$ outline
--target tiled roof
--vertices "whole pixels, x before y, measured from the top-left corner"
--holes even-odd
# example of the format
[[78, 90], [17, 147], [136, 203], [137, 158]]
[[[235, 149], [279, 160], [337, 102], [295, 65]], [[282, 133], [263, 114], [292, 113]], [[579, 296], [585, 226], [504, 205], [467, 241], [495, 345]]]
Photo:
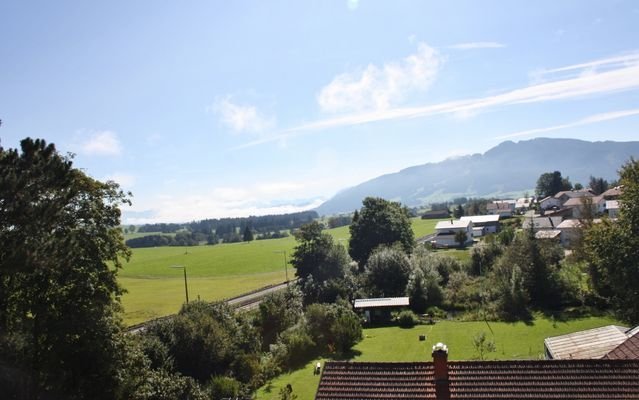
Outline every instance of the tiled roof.
[[[448, 361], [448, 384], [451, 399], [631, 399], [639, 399], [639, 360], [603, 360], [529, 360], [507, 361]], [[407, 363], [368, 363], [326, 362], [316, 396], [316, 400], [436, 399], [433, 362]]]
[[601, 358], [627, 339], [626, 332], [627, 328], [610, 325], [602, 327], [576, 332], [569, 334], [545, 338], [544, 343], [546, 348], [552, 357], [556, 359], [574, 359]]
[[639, 332], [636, 332], [626, 340], [611, 351], [603, 358], [607, 359], [630, 359], [639, 360]]

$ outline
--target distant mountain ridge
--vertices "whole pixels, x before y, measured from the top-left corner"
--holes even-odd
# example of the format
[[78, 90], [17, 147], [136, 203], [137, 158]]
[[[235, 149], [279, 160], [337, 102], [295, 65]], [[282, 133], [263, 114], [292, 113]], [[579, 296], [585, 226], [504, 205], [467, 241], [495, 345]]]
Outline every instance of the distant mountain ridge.
[[528, 190], [534, 187], [540, 174], [559, 170], [564, 177], [568, 176], [573, 184], [578, 182], [587, 185], [591, 175], [611, 180], [617, 179], [617, 169], [632, 156], [639, 159], [639, 141], [625, 142], [604, 141], [599, 143], [573, 139], [538, 138], [519, 142], [506, 141], [487, 151], [483, 154], [475, 154], [407, 168], [395, 173], [383, 175], [342, 191], [315, 209], [321, 215], [328, 215], [342, 212], [350, 212], [361, 207], [361, 201], [368, 196], [376, 196], [401, 202], [408, 206], [418, 206], [426, 203], [449, 200], [455, 197], [465, 196], [469, 197], [492, 196]]

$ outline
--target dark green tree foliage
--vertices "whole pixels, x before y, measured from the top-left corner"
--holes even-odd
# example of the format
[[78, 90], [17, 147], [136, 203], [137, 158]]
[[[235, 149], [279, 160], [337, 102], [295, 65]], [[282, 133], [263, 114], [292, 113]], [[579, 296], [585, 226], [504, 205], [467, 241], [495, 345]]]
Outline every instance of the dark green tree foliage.
[[462, 205], [460, 204], [458, 204], [454, 209], [453, 214], [454, 218], [458, 219], [462, 217], [464, 214], [464, 210]]
[[204, 382], [214, 375], [224, 375], [230, 370], [234, 362], [243, 355], [256, 353], [260, 347], [259, 335], [242, 314], [238, 314], [229, 306], [223, 303], [213, 304], [196, 301], [183, 306], [179, 314], [170, 320], [160, 321], [149, 326], [145, 335], [159, 339], [163, 344], [167, 346], [176, 371]]
[[406, 294], [410, 299], [410, 305], [412, 310], [418, 313], [424, 313], [429, 306], [440, 306], [443, 299], [443, 292], [440, 286], [444, 280], [442, 274], [446, 276], [447, 279], [451, 271], [458, 268], [450, 264], [451, 258], [446, 256], [440, 256], [429, 253], [422, 249], [420, 249], [410, 256], [411, 271], [409, 277], [406, 287]]
[[391, 245], [398, 242], [405, 252], [410, 254], [414, 246], [414, 237], [407, 209], [396, 202], [392, 202], [379, 198], [367, 197], [363, 202], [363, 206], [356, 219], [355, 215], [350, 228], [349, 254], [362, 268], [366, 263], [368, 258], [375, 248], [381, 245]]
[[0, 265], [0, 360], [21, 370], [39, 390], [59, 393], [69, 398], [117, 399], [120, 384], [118, 371], [122, 365], [125, 352], [117, 312], [122, 291], [116, 281], [117, 270], [129, 255], [120, 230], [120, 205], [130, 203], [115, 183], [102, 183], [94, 180], [72, 166], [71, 160], [59, 154], [52, 144], [28, 138], [21, 142], [21, 150], [0, 148]]
[[455, 237], [455, 241], [458, 243], [460, 248], [466, 247], [465, 246], [466, 242], [468, 238], [468, 236], [466, 232], [461, 230], [457, 230], [459, 231], [456, 231], [454, 237]]
[[616, 222], [605, 218], [601, 224], [595, 224], [586, 231], [585, 242], [585, 248], [588, 255], [590, 274], [596, 292], [610, 301], [618, 316], [634, 325], [639, 323], [639, 161], [631, 159], [620, 170], [620, 183], [623, 187], [623, 192], [620, 198], [620, 215]]
[[543, 173], [538, 179], [536, 187], [536, 193], [539, 197], [544, 198], [548, 196], [553, 196], [558, 192], [572, 189], [572, 185], [568, 178], [563, 178], [560, 171], [555, 171], [553, 172]]
[[246, 227], [243, 234], [243, 241], [248, 242], [252, 241], [254, 240], [254, 236], [252, 230], [249, 226], [246, 226]]
[[489, 272], [497, 259], [502, 254], [504, 249], [503, 246], [495, 241], [490, 241], [484, 240], [478, 244], [474, 245], [470, 251], [471, 257], [471, 269], [470, 273], [476, 276], [485, 275]]
[[316, 221], [301, 227], [295, 234], [297, 245], [292, 254], [291, 263], [296, 269], [296, 274], [299, 278], [299, 284], [302, 289], [305, 304], [310, 304], [316, 302], [334, 302], [338, 297], [350, 298], [352, 290], [349, 278], [349, 264], [351, 260], [343, 246], [336, 244], [330, 235], [322, 232], [323, 226]]
[[258, 323], [262, 339], [263, 350], [268, 350], [268, 346], [275, 343], [279, 334], [288, 328], [296, 324], [302, 316], [302, 294], [294, 285], [289, 288], [269, 295], [259, 304], [259, 319]]
[[589, 186], [592, 191], [593, 191], [595, 195], [599, 195], [609, 189], [609, 185], [608, 181], [602, 178], [601, 177], [597, 178], [593, 176], [590, 176], [589, 182]]
[[365, 273], [367, 285], [372, 296], [387, 297], [396, 297], [404, 295], [410, 274], [412, 270], [410, 259], [401, 246], [398, 245], [390, 247], [386, 246], [378, 247], [371, 255], [368, 259], [365, 269]]
[[334, 304], [311, 304], [307, 309], [305, 315], [307, 323], [307, 328], [310, 335], [320, 353], [333, 350], [343, 353], [349, 350], [362, 339], [362, 330], [359, 317], [351, 310], [350, 306], [339, 303]]

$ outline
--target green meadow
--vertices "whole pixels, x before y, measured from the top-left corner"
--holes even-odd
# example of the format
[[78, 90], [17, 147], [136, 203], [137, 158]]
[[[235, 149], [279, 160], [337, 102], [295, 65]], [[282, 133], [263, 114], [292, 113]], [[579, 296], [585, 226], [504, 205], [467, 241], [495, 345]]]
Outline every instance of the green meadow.
[[[432, 346], [440, 341], [449, 347], [449, 360], [466, 360], [477, 359], [478, 355], [473, 346], [472, 337], [483, 331], [489, 340], [494, 340], [497, 352], [487, 354], [484, 359], [535, 359], [543, 357], [543, 340], [547, 337], [618, 323], [615, 319], [607, 317], [593, 317], [569, 320], [561, 322], [538, 316], [532, 323], [476, 322], [441, 321], [433, 325], [419, 325], [409, 329], [394, 327], [368, 328], [363, 331], [364, 339], [354, 347], [352, 354], [345, 359], [354, 361], [402, 362], [431, 361]], [[257, 399], [264, 400], [280, 399], [279, 390], [289, 384], [299, 399], [313, 399], [319, 382], [319, 376], [313, 374], [313, 368], [318, 361], [324, 364], [327, 358], [316, 358], [297, 370], [285, 372], [268, 383], [257, 392]], [[419, 335], [426, 335], [426, 341], [419, 341]]]
[[[189, 293], [189, 298], [213, 301], [232, 297], [264, 286], [285, 282], [284, 252], [288, 258], [296, 244], [293, 236], [285, 238], [255, 241], [246, 243], [223, 244], [212, 246], [141, 248], [132, 249], [132, 257], [119, 273], [119, 281], [127, 291], [122, 300], [124, 308], [124, 323], [130, 325], [177, 312], [185, 300], [183, 270], [169, 267], [177, 265], [186, 267]], [[414, 218], [412, 224], [416, 238], [433, 232], [437, 221]], [[333, 236], [336, 241], [347, 246], [350, 235], [348, 226], [325, 231]], [[288, 274], [290, 279], [294, 278], [294, 269], [288, 264]]]

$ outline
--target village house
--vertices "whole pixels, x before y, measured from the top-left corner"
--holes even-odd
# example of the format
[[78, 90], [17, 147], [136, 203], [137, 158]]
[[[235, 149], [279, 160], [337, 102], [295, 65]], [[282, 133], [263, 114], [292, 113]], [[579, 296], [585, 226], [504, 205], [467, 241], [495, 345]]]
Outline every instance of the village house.
[[590, 189], [583, 189], [581, 190], [561, 191], [553, 196], [546, 197], [540, 201], [540, 209], [545, 211], [554, 208], [560, 208], [565, 206], [565, 203], [572, 199], [579, 199], [583, 197], [594, 197], [594, 195]]
[[542, 217], [525, 218], [522, 223], [522, 227], [525, 231], [531, 229], [532, 224], [532, 231], [537, 232], [543, 230], [553, 230], [557, 229], [557, 226], [561, 223], [563, 218], [561, 216], [553, 217], [544, 216]]
[[515, 200], [495, 200], [488, 204], [487, 205], [487, 213], [491, 215], [499, 215], [502, 217], [510, 217], [514, 214], [515, 210], [516, 202]]
[[617, 200], [608, 200], [606, 201], [605, 202], [605, 211], [603, 212], [607, 213], [607, 214], [609, 218], [618, 218], [619, 210], [619, 201]]
[[500, 228], [499, 220], [501, 215], [497, 214], [495, 215], [467, 216], [460, 217], [460, 221], [471, 221], [473, 226], [472, 229], [472, 237], [481, 237], [487, 234], [497, 233]]
[[455, 236], [457, 232], [461, 231], [466, 233], [466, 240], [465, 244], [470, 244], [473, 240], [472, 232], [473, 228], [473, 223], [469, 220], [457, 220], [455, 221], [451, 219], [450, 221], [442, 221], [438, 222], [435, 228], [436, 232], [435, 236], [431, 242], [432, 245], [436, 247], [456, 247], [460, 245], [456, 240]]

